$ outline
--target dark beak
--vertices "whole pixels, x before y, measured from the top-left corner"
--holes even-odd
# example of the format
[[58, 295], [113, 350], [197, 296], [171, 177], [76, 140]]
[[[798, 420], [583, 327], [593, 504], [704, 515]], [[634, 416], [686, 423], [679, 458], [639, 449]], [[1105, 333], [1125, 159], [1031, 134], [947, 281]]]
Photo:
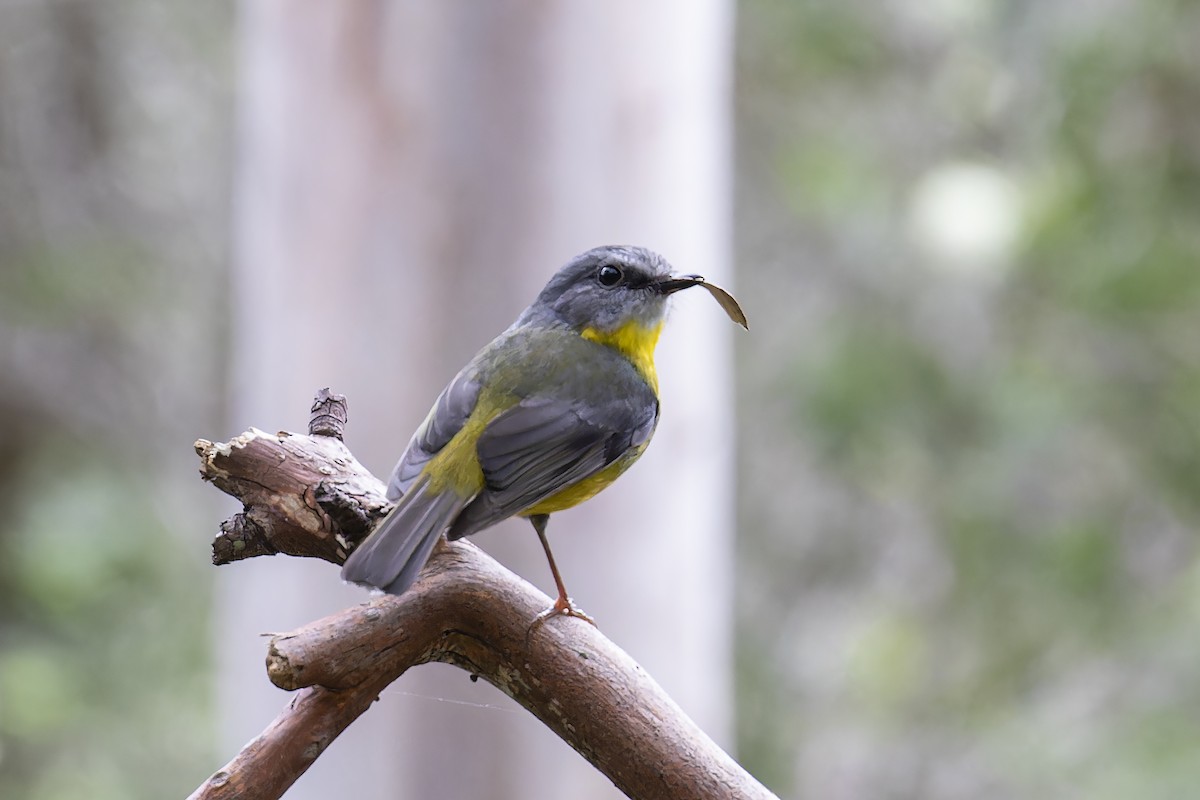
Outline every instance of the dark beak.
[[659, 293], [664, 295], [668, 295], [681, 290], [705, 283], [704, 278], [698, 275], [684, 275], [686, 276], [669, 277], [661, 279], [651, 284], [652, 288]]
[[746, 317], [735, 298], [725, 290], [714, 284], [707, 282], [701, 275], [687, 275], [676, 277], [669, 277], [653, 282], [649, 287], [663, 295], [668, 295], [681, 290], [695, 286], [702, 286], [709, 292], [727, 314], [731, 320], [748, 330], [748, 325]]

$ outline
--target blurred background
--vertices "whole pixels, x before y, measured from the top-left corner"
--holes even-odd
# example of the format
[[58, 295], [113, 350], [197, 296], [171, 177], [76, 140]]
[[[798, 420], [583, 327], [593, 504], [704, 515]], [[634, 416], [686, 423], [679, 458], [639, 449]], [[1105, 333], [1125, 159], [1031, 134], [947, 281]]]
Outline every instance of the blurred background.
[[[670, 657], [640, 652], [639, 627], [604, 630], [629, 649], [762, 781], [784, 798], [1186, 797], [1200, 780], [1200, 3], [1052, 0], [714, 1], [641, 24], [635, 4], [593, 5], [584, 17], [517, 0], [421, 26], [347, 28], [332, 12], [306, 25], [270, 1], [170, 4], [150, 0], [0, 0], [0, 797], [183, 797], [268, 722], [287, 697], [277, 690], [242, 726], [228, 722], [237, 677], [261, 683], [262, 640], [229, 631], [240, 589], [302, 568], [279, 558], [214, 570], [207, 553], [216, 524], [235, 508], [197, 480], [191, 442], [227, 438], [249, 426], [302, 429], [311, 392], [322, 383], [280, 360], [311, 315], [281, 325], [249, 307], [260, 298], [282, 320], [296, 293], [290, 250], [257, 233], [286, 222], [261, 208], [338, 207], [347, 219], [466, 206], [489, 249], [535, 222], [555, 229], [536, 245], [489, 251], [484, 245], [410, 247], [409, 221], [361, 246], [369, 263], [409, 256], [413, 270], [451, 268], [448, 290], [497, 305], [460, 341], [428, 357], [429, 384], [405, 399], [385, 437], [367, 424], [392, 398], [355, 383], [393, 364], [379, 352], [330, 370], [350, 399], [349, 445], [383, 473], [441, 382], [514, 314], [559, 261], [597, 242], [541, 209], [564, 190], [550, 165], [535, 171], [536, 198], [518, 174], [490, 194], [462, 190], [429, 200], [447, 169], [394, 155], [355, 113], [358, 95], [332, 77], [383, 74], [386, 89], [447, 110], [433, 132], [508, 119], [506, 97], [489, 90], [522, 85], [521, 100], [539, 111], [492, 133], [525, 146], [523, 165], [537, 156], [541, 123], [582, 149], [546, 152], [546, 165], [614, 157], [571, 126], [616, 82], [652, 98], [664, 85], [705, 111], [665, 124], [634, 102], [624, 136], [652, 140], [636, 163], [638, 180], [669, 182], [699, 163], [709, 176], [695, 191], [712, 198], [702, 209], [675, 194], [648, 192], [639, 213], [656, 225], [605, 223], [647, 237], [683, 270], [732, 275], [752, 332], [734, 337], [701, 301], [679, 308], [663, 345], [676, 373], [690, 370], [684, 344], [698, 337], [725, 367], [664, 389], [666, 412], [690, 407], [687, 386], [701, 385], [733, 426], [737, 526], [724, 526], [685, 575], [721, 566], [709, 595], [717, 611], [692, 627], [686, 646], [717, 654], [709, 683], [673, 685]], [[418, 186], [345, 203], [345, 183], [289, 183], [289, 166], [343, 146], [361, 161], [333, 162], [331, 176], [392, 170]], [[434, 726], [512, 716], [488, 687], [450, 706], [444, 687], [392, 698]], [[503, 162], [507, 150], [460, 159], [473, 143], [440, 142], [451, 176], [470, 188], [473, 173]], [[279, 124], [297, 118], [295, 96], [345, 98], [306, 111], [319, 134]], [[469, 269], [489, 265], [488, 253], [506, 252], [514, 287]], [[340, 232], [298, 252], [319, 251], [331, 272], [344, 251]], [[603, 575], [576, 597], [605, 621]], [[455, 68], [500, 66], [485, 91]], [[268, 617], [255, 631], [290, 628], [316, 616]], [[659, 433], [665, 454], [688, 437], [683, 423]], [[670, 169], [656, 171], [673, 142], [692, 143]], [[358, 119], [360, 138], [346, 141], [328, 126]], [[546, 587], [538, 553], [520, 573]], [[420, 128], [427, 117], [382, 117], [382, 123]], [[651, 70], [664, 57], [661, 86], [628, 64]], [[319, 310], [328, 291], [300, 282]], [[416, 46], [389, 48], [387, 36], [415, 36]], [[364, 293], [397, 290], [375, 274]]]

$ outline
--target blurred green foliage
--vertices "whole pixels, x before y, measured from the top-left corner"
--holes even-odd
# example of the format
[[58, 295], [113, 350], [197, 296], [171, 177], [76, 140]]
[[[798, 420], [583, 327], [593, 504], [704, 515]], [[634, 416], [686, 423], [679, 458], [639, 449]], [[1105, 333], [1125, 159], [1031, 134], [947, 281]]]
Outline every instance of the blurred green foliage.
[[188, 445], [198, 432], [213, 428], [223, 401], [220, 340], [202, 334], [222, 284], [219, 257], [226, 220], [221, 178], [229, 113], [221, 76], [231, 29], [228, 4], [206, 4], [203, 10], [130, 0], [90, 3], [56, 1], [0, 5], [0, 450], [0, 733], [0, 797], [42, 800], [182, 797], [212, 770], [210, 587], [204, 520], [215, 518], [195, 477]]
[[[1200, 53], [1200, 4], [1186, 2], [854, 4], [749, 0], [741, 4], [739, 83], [740, 264], [747, 305], [774, 308], [775, 330], [764, 348], [744, 345], [742, 619], [739, 652], [741, 754], [753, 770], [783, 795], [822, 797], [1180, 797], [1200, 780], [1200, 640], [1196, 638], [1200, 485]], [[1015, 183], [1021, 198], [1021, 234], [1001, 263], [941, 269], [907, 226], [916, 180], [945, 163], [982, 162]]]
[[171, 511], [170, 504], [155, 505], [147, 490], [156, 480], [97, 453], [86, 441], [42, 441], [7, 488], [12, 514], [0, 546], [0, 584], [4, 599], [3, 627], [0, 631], [0, 795], [45, 800], [72, 797], [159, 797], [179, 794], [181, 776], [199, 773], [198, 756], [210, 749], [211, 721], [206, 704], [210, 641], [206, 634], [209, 585], [171, 530], [177, 521], [160, 516]]

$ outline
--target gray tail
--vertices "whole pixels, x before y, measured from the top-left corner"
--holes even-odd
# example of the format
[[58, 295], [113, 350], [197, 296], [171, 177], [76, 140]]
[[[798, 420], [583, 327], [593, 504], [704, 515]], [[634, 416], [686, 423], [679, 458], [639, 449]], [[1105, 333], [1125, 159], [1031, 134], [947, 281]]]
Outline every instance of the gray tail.
[[439, 537], [467, 503], [452, 491], [436, 493], [427, 490], [427, 482], [421, 481], [410, 489], [391, 512], [379, 525], [351, 554], [345, 563], [341, 573], [344, 580], [377, 588], [391, 594], [400, 595], [412, 584], [429, 557]]

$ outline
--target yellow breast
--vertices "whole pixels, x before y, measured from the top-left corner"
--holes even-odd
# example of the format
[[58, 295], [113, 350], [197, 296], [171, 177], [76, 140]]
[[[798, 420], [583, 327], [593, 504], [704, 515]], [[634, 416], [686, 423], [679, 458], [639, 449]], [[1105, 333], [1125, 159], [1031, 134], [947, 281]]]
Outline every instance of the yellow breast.
[[582, 338], [610, 347], [622, 353], [645, 379], [657, 396], [658, 384], [654, 360], [654, 351], [663, 327], [662, 321], [653, 326], [646, 326], [636, 322], [629, 322], [612, 331], [603, 331], [590, 327], [584, 329], [581, 333]]

